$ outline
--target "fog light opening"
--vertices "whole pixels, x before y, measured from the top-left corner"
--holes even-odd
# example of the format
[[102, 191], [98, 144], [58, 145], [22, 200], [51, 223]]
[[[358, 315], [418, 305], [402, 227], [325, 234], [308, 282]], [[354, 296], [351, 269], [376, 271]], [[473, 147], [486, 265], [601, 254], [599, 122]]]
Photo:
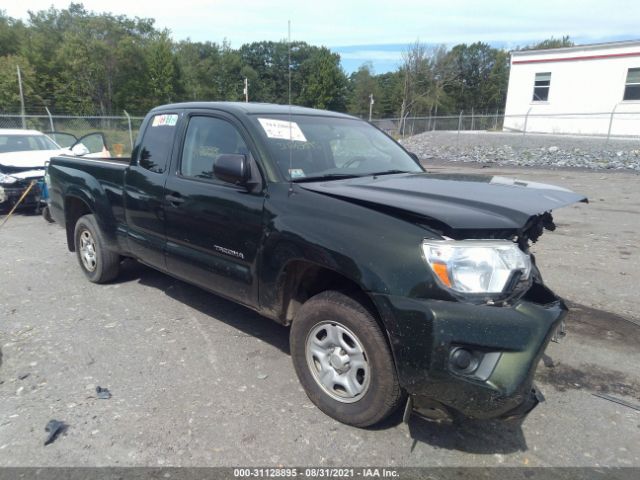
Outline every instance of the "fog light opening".
[[456, 372], [466, 374], [471, 374], [477, 370], [480, 363], [478, 359], [473, 352], [461, 347], [456, 347], [451, 350], [449, 362], [452, 369]]

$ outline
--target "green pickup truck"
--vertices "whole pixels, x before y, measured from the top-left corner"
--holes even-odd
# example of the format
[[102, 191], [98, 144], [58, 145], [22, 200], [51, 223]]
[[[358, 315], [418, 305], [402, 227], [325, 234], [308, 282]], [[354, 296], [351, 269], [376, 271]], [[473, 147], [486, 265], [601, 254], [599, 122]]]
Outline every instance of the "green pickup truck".
[[567, 309], [562, 300], [545, 286], [528, 247], [546, 230], [555, 229], [550, 210], [587, 199], [563, 188], [497, 177], [429, 174], [414, 156], [384, 133], [360, 119], [332, 112], [278, 105], [221, 102], [172, 104], [155, 108], [145, 118], [130, 159], [102, 159], [68, 156], [52, 157], [47, 173], [52, 217], [66, 230], [69, 251], [76, 251], [80, 267], [92, 283], [114, 281], [123, 258], [130, 257], [163, 272], [244, 305], [281, 324], [290, 325], [290, 350], [296, 373], [308, 396], [322, 411], [341, 422], [362, 427], [376, 424], [400, 407], [428, 418], [523, 418], [542, 398], [532, 383], [536, 367], [549, 341], [561, 330]]

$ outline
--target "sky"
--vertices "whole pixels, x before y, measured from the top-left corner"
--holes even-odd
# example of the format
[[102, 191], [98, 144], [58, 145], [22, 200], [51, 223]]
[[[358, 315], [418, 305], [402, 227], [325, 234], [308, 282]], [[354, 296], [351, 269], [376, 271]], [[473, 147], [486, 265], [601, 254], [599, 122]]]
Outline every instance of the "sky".
[[[287, 38], [287, 21], [291, 20], [291, 38], [316, 45], [324, 45], [341, 54], [343, 68], [349, 73], [365, 62], [371, 62], [376, 73], [394, 70], [401, 62], [401, 54], [407, 45], [417, 40], [429, 44], [454, 44], [482, 41], [508, 49], [554, 37], [569, 35], [577, 44], [640, 38], [640, 1], [634, 0], [508, 0], [385, 0], [296, 0], [184, 0], [174, 1], [140, 0], [83, 0], [83, 4], [88, 10], [156, 19], [156, 27], [169, 29], [176, 40], [210, 41], [219, 43], [226, 39], [235, 48], [249, 42], [267, 40], [277, 41]], [[70, 0], [2, 0], [0, 6], [10, 17], [27, 19], [29, 12], [53, 7], [67, 8]]]

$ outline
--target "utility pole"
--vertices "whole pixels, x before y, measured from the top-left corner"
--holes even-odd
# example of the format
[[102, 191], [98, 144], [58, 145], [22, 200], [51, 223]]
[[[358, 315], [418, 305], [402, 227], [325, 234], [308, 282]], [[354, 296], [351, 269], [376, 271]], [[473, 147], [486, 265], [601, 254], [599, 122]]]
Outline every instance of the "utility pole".
[[249, 78], [245, 77], [244, 82], [244, 87], [243, 91], [245, 98], [245, 102], [247, 102], [247, 104], [249, 100], [248, 93], [248, 79]]
[[439, 92], [439, 85], [440, 75], [435, 75], [435, 104], [434, 121], [432, 127], [432, 131], [435, 131], [438, 114]]
[[25, 111], [24, 100], [23, 90], [22, 87], [21, 74], [20, 69], [18, 64], [17, 67], [17, 73], [19, 86], [19, 90], [21, 106], [21, 111], [22, 129], [26, 129]]
[[375, 103], [373, 94], [371, 93], [369, 96], [369, 122], [371, 122], [372, 118], [372, 110], [374, 103]]

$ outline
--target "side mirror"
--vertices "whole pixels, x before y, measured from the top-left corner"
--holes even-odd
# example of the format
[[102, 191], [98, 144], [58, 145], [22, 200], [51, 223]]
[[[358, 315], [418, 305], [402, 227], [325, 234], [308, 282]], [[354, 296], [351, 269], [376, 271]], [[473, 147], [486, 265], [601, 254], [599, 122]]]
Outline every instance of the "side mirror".
[[90, 153], [89, 149], [83, 144], [81, 143], [77, 143], [71, 148], [71, 152], [76, 156], [83, 156]]
[[249, 180], [251, 175], [249, 163], [246, 155], [236, 154], [223, 154], [218, 157], [213, 166], [213, 171], [216, 177], [225, 182], [245, 186]]

